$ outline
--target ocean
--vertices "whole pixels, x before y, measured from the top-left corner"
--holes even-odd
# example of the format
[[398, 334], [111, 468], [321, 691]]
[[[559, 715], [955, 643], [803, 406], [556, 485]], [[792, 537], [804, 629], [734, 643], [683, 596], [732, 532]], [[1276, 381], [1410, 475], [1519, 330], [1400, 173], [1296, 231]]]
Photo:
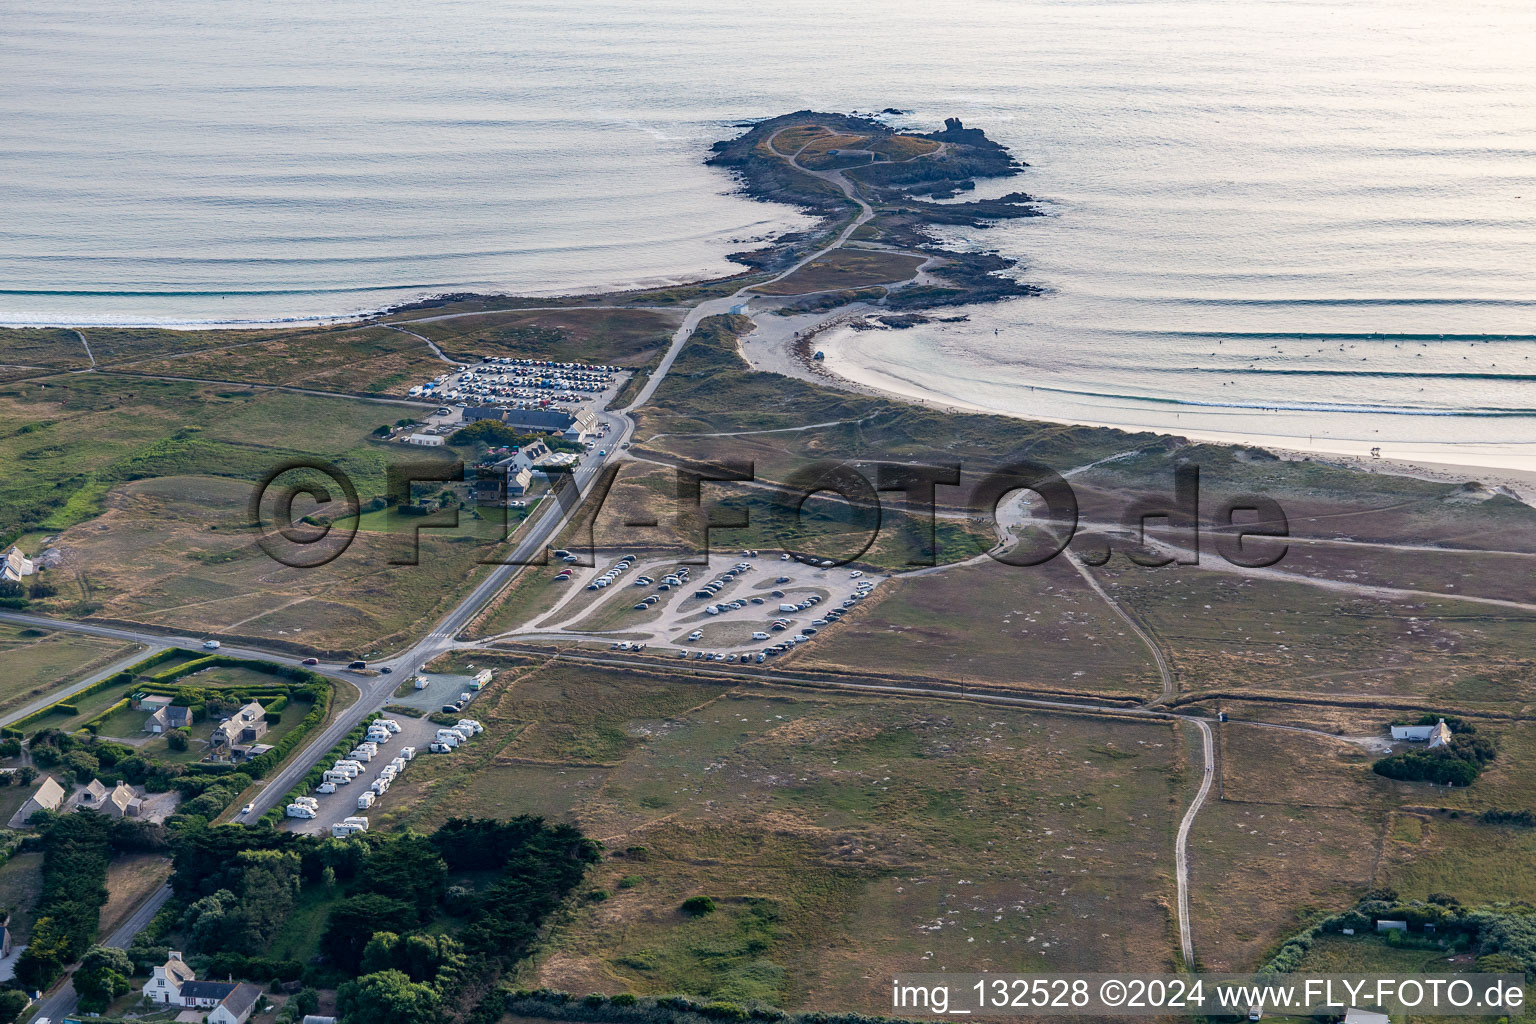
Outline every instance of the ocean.
[[424, 4], [84, 0], [8, 10], [0, 70], [0, 322], [15, 324], [235, 324], [342, 316], [449, 289], [550, 294], [687, 280], [731, 271], [725, 254], [805, 223], [790, 210], [746, 200], [701, 157], [743, 119], [802, 108], [912, 111], [892, 123], [926, 129], [953, 115], [997, 138], [1032, 166], [1020, 179], [982, 184], [979, 195], [1021, 189], [1040, 197], [1049, 216], [956, 234], [955, 241], [1005, 252], [1047, 295], [967, 310], [970, 322], [827, 336], [828, 365], [853, 379], [937, 401], [1070, 421], [1137, 427], [1483, 465], [1531, 465], [1536, 434], [1536, 8], [1521, 2], [1190, 0], [923, 3], [634, 4], [589, 0], [511, 5], [469, 0]]

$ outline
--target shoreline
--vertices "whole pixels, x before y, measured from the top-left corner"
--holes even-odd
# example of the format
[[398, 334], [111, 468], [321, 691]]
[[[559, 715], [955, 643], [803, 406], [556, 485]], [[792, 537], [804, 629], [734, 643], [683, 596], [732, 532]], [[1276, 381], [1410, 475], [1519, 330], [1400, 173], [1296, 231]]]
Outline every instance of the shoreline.
[[[994, 200], [953, 200], [974, 188], [976, 178], [1007, 180], [1029, 167], [982, 133], [950, 117], [942, 131], [903, 135], [868, 117], [800, 112], [750, 122], [744, 134], [715, 144], [705, 162], [733, 173], [747, 197], [795, 208], [820, 220], [817, 229], [773, 237], [761, 248], [726, 255], [741, 271], [709, 277], [670, 276], [584, 291], [481, 292], [442, 286], [407, 299], [345, 313], [219, 320], [98, 319], [93, 323], [61, 318], [0, 325], [21, 330], [144, 329], [172, 331], [247, 331], [364, 326], [454, 306], [473, 306], [454, 316], [573, 305], [626, 307], [651, 297], [661, 305], [684, 308], [709, 299], [711, 291], [773, 272], [823, 235], [839, 229], [851, 203], [872, 210], [842, 179], [843, 169], [811, 171], [797, 163], [811, 143], [799, 137], [800, 150], [787, 157], [774, 149], [783, 131], [831, 130], [867, 132], [871, 150], [893, 138], [931, 145], [952, 164], [915, 158], [882, 162], [874, 151], [848, 150], [840, 161], [862, 154], [847, 170], [895, 222], [864, 242], [881, 247], [888, 244], [929, 257], [915, 285], [890, 291], [876, 303], [847, 291], [840, 306], [799, 311], [787, 301], [755, 310], [755, 329], [742, 337], [737, 350], [754, 369], [821, 383], [835, 388], [950, 411], [1171, 436], [1191, 441], [1260, 448], [1288, 460], [1316, 459], [1364, 473], [1384, 471], [1448, 483], [1466, 483], [1470, 475], [1528, 501], [1536, 495], [1536, 455], [1496, 455], [1458, 450], [1452, 443], [1408, 442], [1382, 455], [1380, 439], [1318, 439], [1262, 431], [1190, 430], [1132, 415], [1132, 422], [1113, 422], [1089, 416], [1064, 417], [973, 402], [937, 393], [921, 381], [895, 380], [828, 347], [825, 360], [815, 358], [818, 338], [857, 318], [882, 313], [924, 322], [946, 308], [1037, 295], [1040, 290], [1003, 274], [1018, 263], [989, 252], [949, 250], [927, 231], [930, 227], [1041, 215], [1030, 196], [1016, 191]], [[806, 188], [837, 177], [847, 196]]]
[[[1021, 420], [1165, 434], [1196, 442], [1261, 448], [1289, 461], [1316, 460], [1361, 472], [1382, 472], [1453, 484], [1475, 481], [1510, 490], [1528, 504], [1536, 503], [1536, 467], [1500, 465], [1470, 455], [1466, 462], [1445, 458], [1452, 453], [1429, 450], [1371, 458], [1369, 448], [1381, 446], [1367, 440], [1298, 444], [1298, 438], [1277, 434], [1170, 429], [1160, 426], [1020, 414], [910, 389], [881, 386], [849, 377], [812, 358], [816, 336], [885, 308], [858, 303], [792, 319], [808, 327], [797, 339], [789, 330], [764, 330], [766, 323], [755, 319], [758, 329], [745, 336], [741, 355], [756, 369], [820, 383], [843, 390], [951, 411], [1003, 416]], [[242, 321], [155, 323], [143, 321], [4, 324], [0, 327], [20, 329], [103, 329], [218, 330], [268, 330], [289, 327], [332, 327], [366, 323], [409, 312], [425, 312], [459, 302], [512, 303], [546, 302], [556, 306], [575, 303], [623, 306], [626, 300], [665, 287], [688, 289], [706, 288], [749, 275], [744, 274], [585, 294], [551, 293], [545, 295], [443, 291], [382, 308], [344, 315]], [[757, 316], [781, 319], [764, 309]]]
[[[830, 367], [827, 362], [810, 359], [810, 352], [793, 349], [783, 355], [797, 362], [808, 378], [851, 392], [911, 402], [946, 411], [1002, 416], [1026, 421], [1106, 428], [1130, 433], [1147, 432], [1183, 438], [1187, 441], [1264, 449], [1286, 461], [1316, 461], [1360, 472], [1407, 476], [1450, 484], [1476, 482], [1513, 492], [1522, 502], [1536, 506], [1536, 467], [1448, 459], [1449, 451], [1406, 451], [1373, 458], [1369, 449], [1383, 447], [1380, 442], [1366, 440], [1299, 443], [1299, 438], [1281, 434], [1170, 429], [1164, 426], [1059, 418], [1036, 414], [1024, 415], [910, 389], [886, 387], [845, 376]], [[856, 311], [842, 311], [821, 329], [829, 329]]]
[[[672, 278], [588, 292], [563, 291], [507, 293], [497, 292], [441, 291], [426, 292], [414, 299], [345, 313], [308, 315], [298, 314], [277, 317], [221, 320], [173, 319], [70, 320], [0, 321], [0, 329], [75, 330], [83, 329], [116, 330], [218, 331], [269, 330], [293, 327], [328, 327], [374, 321], [408, 312], [426, 311], [456, 302], [489, 302], [566, 304], [624, 305], [623, 296], [642, 295], [662, 289], [701, 288], [733, 280], [738, 274], [711, 278]], [[377, 288], [357, 288], [359, 294], [381, 290]]]

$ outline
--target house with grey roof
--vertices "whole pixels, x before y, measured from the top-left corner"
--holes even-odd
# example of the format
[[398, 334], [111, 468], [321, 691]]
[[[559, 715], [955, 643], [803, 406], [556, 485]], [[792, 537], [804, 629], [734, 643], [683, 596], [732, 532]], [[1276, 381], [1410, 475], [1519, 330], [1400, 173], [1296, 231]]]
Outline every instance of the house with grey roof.
[[44, 775], [37, 789], [22, 806], [13, 821], [25, 824], [36, 812], [45, 811], [58, 812], [66, 798], [66, 793], [62, 786], [50, 775]]
[[243, 982], [238, 984], [212, 1009], [207, 1018], [209, 1024], [245, 1024], [261, 1001], [262, 991], [258, 986]]

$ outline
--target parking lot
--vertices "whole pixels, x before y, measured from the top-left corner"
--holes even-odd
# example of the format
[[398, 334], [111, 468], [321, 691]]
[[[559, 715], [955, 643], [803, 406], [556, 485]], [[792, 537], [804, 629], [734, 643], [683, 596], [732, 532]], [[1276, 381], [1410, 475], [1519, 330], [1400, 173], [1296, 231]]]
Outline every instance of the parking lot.
[[[310, 793], [318, 801], [319, 809], [315, 818], [284, 818], [288, 828], [300, 833], [330, 835], [331, 826], [350, 816], [371, 816], [388, 809], [391, 795], [388, 791], [376, 797], [371, 807], [359, 810], [356, 799], [367, 791], [386, 767], [405, 746], [415, 747], [415, 759], [407, 762], [399, 776], [408, 779], [424, 758], [453, 757], [456, 753], [434, 754], [429, 749], [440, 726], [426, 717], [414, 718], [407, 715], [384, 712], [383, 717], [399, 723], [400, 732], [379, 745], [378, 754], [362, 766], [362, 772], [348, 784], [337, 785], [334, 794]], [[428, 674], [429, 686], [423, 690], [412, 690], [408, 696], [394, 698], [392, 703], [421, 708], [429, 713], [440, 711], [440, 706], [468, 690], [467, 684], [474, 680], [473, 676]], [[475, 718], [476, 694], [458, 717]]]
[[[547, 635], [553, 631], [590, 638], [608, 638], [612, 649], [666, 651], [680, 658], [738, 661], [768, 659], [798, 644], [813, 643], [820, 630], [846, 614], [878, 586], [883, 578], [854, 568], [810, 565], [775, 553], [742, 553], [712, 556], [707, 566], [685, 566], [669, 560], [638, 561], [621, 555], [591, 568], [568, 567], [569, 579], [549, 585], [570, 589], [546, 620], [557, 624], [523, 632]], [[584, 600], [594, 588], [604, 592], [594, 601]], [[561, 618], [562, 607], [571, 609], [569, 616]]]
[[392, 698], [391, 703], [420, 709], [428, 713], [438, 712], [443, 705], [454, 702], [464, 693], [470, 693], [473, 702], [475, 677], [471, 675], [421, 673], [412, 679], [426, 679], [428, 686], [424, 689], [407, 688]]

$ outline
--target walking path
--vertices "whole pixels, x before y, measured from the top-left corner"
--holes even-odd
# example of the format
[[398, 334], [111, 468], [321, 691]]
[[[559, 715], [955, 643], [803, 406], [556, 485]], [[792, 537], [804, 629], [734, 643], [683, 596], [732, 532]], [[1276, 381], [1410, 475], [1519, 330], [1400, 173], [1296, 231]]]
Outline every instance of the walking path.
[[448, 358], [434, 341], [422, 335], [391, 323], [383, 323], [382, 326], [417, 339], [425, 343], [438, 359], [455, 367], [459, 365], [456, 361]]

